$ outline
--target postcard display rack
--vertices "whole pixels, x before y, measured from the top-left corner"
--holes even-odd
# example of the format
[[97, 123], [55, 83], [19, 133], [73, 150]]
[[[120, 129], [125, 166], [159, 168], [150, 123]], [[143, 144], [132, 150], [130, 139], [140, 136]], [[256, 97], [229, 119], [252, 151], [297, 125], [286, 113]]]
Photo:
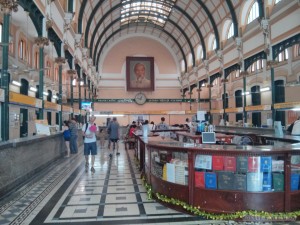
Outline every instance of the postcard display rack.
[[270, 146], [236, 146], [206, 145], [194, 144], [194, 147], [186, 146], [182, 143], [178, 142], [178, 144], [166, 144], [148, 143], [145, 149], [145, 175], [148, 182], [151, 186], [154, 193], [162, 194], [170, 198], [174, 198], [185, 202], [196, 207], [200, 206], [202, 210], [214, 213], [232, 213], [237, 211], [250, 210], [254, 210], [270, 212], [288, 212], [300, 210], [300, 192], [299, 187], [300, 165], [300, 147], [292, 147], [286, 146], [285, 149], [280, 149]]

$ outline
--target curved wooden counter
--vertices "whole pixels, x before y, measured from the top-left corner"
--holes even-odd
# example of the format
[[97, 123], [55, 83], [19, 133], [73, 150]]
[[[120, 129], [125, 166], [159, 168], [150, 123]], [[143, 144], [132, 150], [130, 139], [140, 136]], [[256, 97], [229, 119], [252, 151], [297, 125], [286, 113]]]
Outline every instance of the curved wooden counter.
[[[163, 195], [183, 201], [192, 206], [199, 207], [206, 212], [219, 213], [230, 213], [247, 210], [254, 210], [270, 212], [287, 212], [300, 210], [300, 194], [299, 185], [300, 165], [290, 163], [293, 156], [298, 159], [300, 155], [300, 144], [286, 145], [284, 147], [264, 146], [250, 146], [216, 145], [188, 144], [177, 142], [160, 141], [158, 138], [157, 141], [147, 141], [145, 151], [145, 156], [144, 173], [148, 182], [152, 187], [152, 191]], [[249, 182], [246, 189], [240, 189], [227, 183], [223, 184], [225, 173], [229, 182], [233, 182], [228, 177], [239, 177], [240, 175]], [[211, 187], [207, 182], [204, 186], [199, 185], [199, 179], [195, 174], [203, 172], [209, 183], [210, 175], [214, 175], [215, 179], [215, 187]], [[237, 170], [237, 160], [244, 159], [251, 165], [246, 171], [242, 172]], [[274, 179], [280, 176], [282, 179], [282, 189], [269, 181], [266, 186], [265, 176], [270, 176]], [[271, 167], [261, 165], [257, 167], [257, 171], [252, 171], [254, 164], [251, 160], [257, 163], [271, 158]], [[216, 159], [226, 160], [227, 168], [225, 168], [225, 160], [221, 169], [214, 165]], [[235, 161], [235, 168], [228, 167], [228, 159]], [[261, 178], [251, 187], [253, 176]], [[207, 168], [197, 168], [207, 164], [212, 163], [211, 169]], [[202, 162], [207, 157], [212, 158], [212, 162]], [[296, 189], [295, 188], [295, 176], [299, 178]], [[255, 184], [262, 185], [259, 189]], [[204, 158], [199, 160], [200, 156]]]

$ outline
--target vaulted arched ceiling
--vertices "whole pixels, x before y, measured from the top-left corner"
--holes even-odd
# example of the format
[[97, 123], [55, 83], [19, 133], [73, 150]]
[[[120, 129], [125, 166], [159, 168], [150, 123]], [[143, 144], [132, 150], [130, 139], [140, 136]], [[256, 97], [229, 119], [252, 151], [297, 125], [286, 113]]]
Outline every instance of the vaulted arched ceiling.
[[243, 1], [231, 0], [102, 0], [94, 1], [82, 0], [80, 6], [78, 18], [78, 32], [84, 34], [84, 45], [90, 49], [90, 56], [93, 60], [93, 64], [98, 67], [104, 48], [114, 44], [117, 39], [124, 35], [131, 33], [145, 33], [163, 41], [177, 58], [179, 63], [183, 59], [186, 65], [186, 58], [190, 53], [192, 56], [192, 62], [195, 66], [195, 50], [199, 44], [202, 45], [204, 60], [206, 57], [206, 51], [212, 48], [208, 44], [207, 40], [210, 35], [214, 35], [217, 42], [217, 49], [220, 49], [220, 38], [223, 27], [223, 21], [228, 18], [232, 20], [235, 30], [234, 35], [237, 36], [238, 32], [237, 12]]

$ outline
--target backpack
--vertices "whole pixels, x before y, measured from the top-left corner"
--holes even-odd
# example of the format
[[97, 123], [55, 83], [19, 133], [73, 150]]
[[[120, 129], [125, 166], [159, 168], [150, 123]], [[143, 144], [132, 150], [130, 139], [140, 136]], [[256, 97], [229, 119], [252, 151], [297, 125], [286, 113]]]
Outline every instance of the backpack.
[[[85, 134], [88, 128], [88, 123], [86, 123], [86, 125], [84, 133]], [[83, 141], [85, 138], [85, 136], [83, 136]], [[96, 125], [95, 122], [94, 125]]]
[[[86, 125], [85, 129], [84, 134], [86, 133], [88, 127], [88, 123], [86, 123]], [[85, 138], [85, 136], [83, 136], [83, 141]]]
[[63, 133], [64, 139], [69, 139], [71, 137], [71, 133], [69, 129], [65, 130]]

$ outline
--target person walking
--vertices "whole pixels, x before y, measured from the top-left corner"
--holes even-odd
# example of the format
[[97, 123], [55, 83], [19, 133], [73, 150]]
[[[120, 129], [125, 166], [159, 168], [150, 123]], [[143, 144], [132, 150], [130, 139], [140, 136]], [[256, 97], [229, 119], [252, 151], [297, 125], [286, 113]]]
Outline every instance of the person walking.
[[94, 123], [96, 119], [96, 117], [91, 115], [89, 123], [86, 123], [82, 128], [82, 130], [84, 138], [84, 154], [86, 163], [85, 166], [85, 171], [88, 172], [89, 166], [89, 155], [91, 155], [91, 172], [94, 173], [95, 173], [94, 165], [95, 159], [95, 155], [97, 155], [97, 147], [96, 140], [97, 142], [96, 135], [98, 129], [97, 125]]
[[105, 143], [105, 139], [107, 135], [106, 131], [104, 130], [106, 129], [100, 129], [99, 133], [100, 145], [101, 148], [104, 148]]
[[71, 154], [75, 154], [78, 153], [78, 144], [77, 146], [78, 133], [77, 122], [75, 118], [72, 118], [69, 123], [69, 127], [71, 135], [70, 140], [70, 150]]
[[[115, 154], [119, 155], [120, 153], [118, 151], [119, 145], [118, 147], [119, 133], [119, 127], [120, 127], [116, 117], [113, 117], [113, 118], [109, 125], [108, 126], [108, 130], [110, 131], [109, 136], [109, 140], [111, 141], [112, 145], [109, 147], [112, 147], [114, 151], [115, 149], [116, 147], [117, 153]], [[112, 153], [110, 153], [109, 156], [112, 157]]]

